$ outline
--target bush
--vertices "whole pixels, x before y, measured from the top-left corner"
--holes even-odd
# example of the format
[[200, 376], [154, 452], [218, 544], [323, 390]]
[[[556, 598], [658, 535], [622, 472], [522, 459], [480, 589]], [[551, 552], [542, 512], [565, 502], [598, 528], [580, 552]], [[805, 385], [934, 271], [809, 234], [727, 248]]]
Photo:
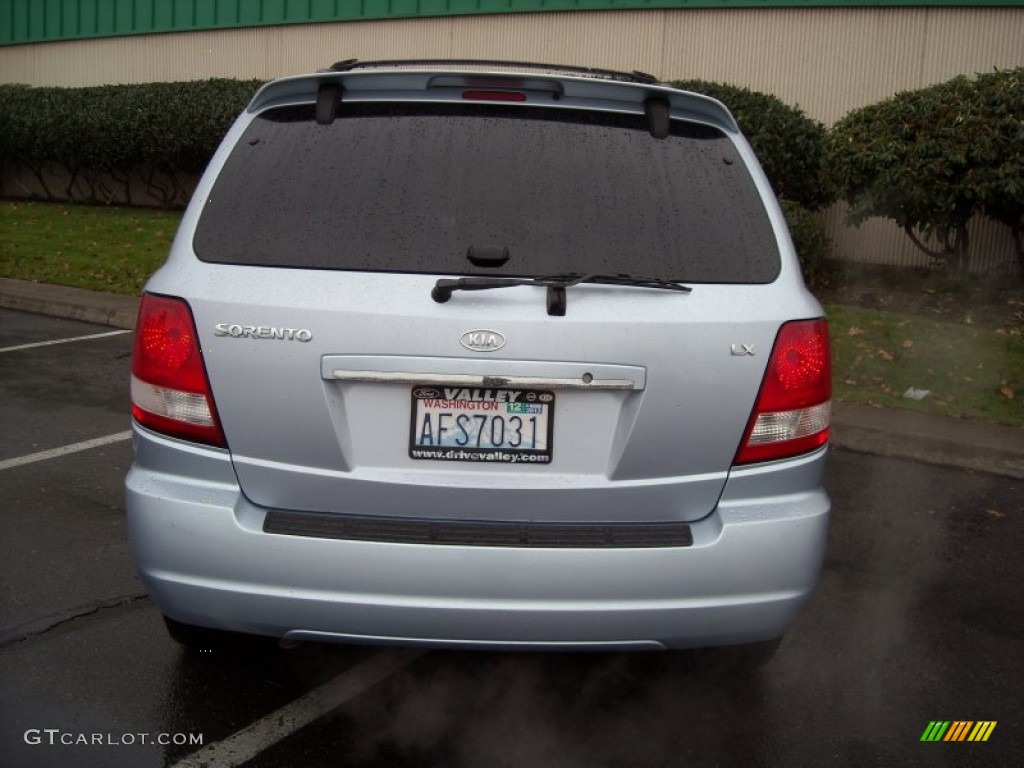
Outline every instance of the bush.
[[[15, 85], [0, 86], [0, 159], [5, 169], [17, 166], [26, 168], [34, 175], [47, 198], [99, 203], [110, 196], [102, 186], [110, 181], [122, 185], [123, 196], [131, 203], [132, 179], [144, 179], [150, 195], [167, 207], [181, 199], [180, 174], [200, 174], [238, 113], [244, 108], [261, 81], [222, 80], [106, 86], [83, 88], [33, 88]], [[52, 189], [54, 177], [62, 179], [62, 190]]]
[[941, 84], [902, 93], [884, 101], [851, 112], [835, 125], [828, 138], [827, 172], [839, 194], [850, 203], [853, 223], [875, 216], [893, 219], [920, 250], [964, 274], [969, 261], [968, 220], [980, 211], [1012, 228], [1018, 257], [1024, 274], [1024, 253], [1021, 249], [1021, 223], [1024, 212], [1024, 68], [987, 73], [973, 78], [961, 76]]
[[777, 196], [796, 202], [811, 210], [817, 210], [834, 201], [829, 189], [823, 182], [822, 170], [825, 148], [826, 130], [824, 126], [808, 117], [798, 108], [786, 104], [773, 95], [725, 84], [695, 80], [674, 81], [673, 86], [710, 96], [724, 103], [734, 115], [740, 128], [752, 146]]
[[975, 82], [978, 100], [988, 119], [989, 147], [993, 151], [986, 164], [977, 170], [975, 179], [985, 215], [1009, 228], [1014, 242], [1019, 274], [1024, 279], [1024, 66], [1014, 70], [1000, 71], [979, 75]]
[[799, 258], [804, 278], [808, 285], [813, 288], [826, 286], [828, 273], [827, 261], [832, 249], [832, 243], [825, 233], [824, 225], [816, 215], [796, 202], [782, 199], [781, 204], [794, 245]]

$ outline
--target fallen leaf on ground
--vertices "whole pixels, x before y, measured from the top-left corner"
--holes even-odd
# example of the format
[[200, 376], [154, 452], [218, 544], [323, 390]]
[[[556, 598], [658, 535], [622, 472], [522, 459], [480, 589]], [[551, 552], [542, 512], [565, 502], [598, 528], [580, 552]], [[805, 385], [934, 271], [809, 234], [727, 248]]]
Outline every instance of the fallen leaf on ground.
[[1002, 518], [1006, 516], [1006, 514], [994, 509], [990, 509], [986, 511], [990, 517], [997, 518]]
[[1011, 400], [1015, 398], [1015, 393], [1013, 389], [1009, 387], [1003, 387], [998, 391], [1005, 397]]
[[887, 362], [891, 362], [894, 361], [894, 356], [885, 350], [879, 349], [877, 355]]
[[862, 335], [866, 332], [864, 330], [855, 326], [849, 327], [848, 334], [850, 336], [855, 336]]
[[901, 346], [905, 349], [910, 349], [914, 346], [914, 342], [912, 340], [908, 339], [902, 342]]

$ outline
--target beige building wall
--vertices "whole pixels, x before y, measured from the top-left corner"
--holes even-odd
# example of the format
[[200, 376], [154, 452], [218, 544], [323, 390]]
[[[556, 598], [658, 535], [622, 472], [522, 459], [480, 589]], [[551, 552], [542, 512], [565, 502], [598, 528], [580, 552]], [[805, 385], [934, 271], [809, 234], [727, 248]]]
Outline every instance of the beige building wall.
[[[722, 81], [772, 93], [829, 126], [850, 110], [906, 90], [940, 82], [956, 75], [1024, 65], [1024, 7], [980, 8], [800, 8], [608, 11], [487, 15], [282, 26], [138, 36], [0, 47], [0, 82], [71, 86], [231, 77], [265, 79], [311, 71], [345, 58], [375, 59], [416, 57], [518, 59], [647, 71], [663, 79], [694, 78]], [[841, 211], [833, 210], [824, 218], [843, 258], [890, 263], [928, 263], [893, 225], [872, 221], [858, 230], [846, 230]], [[1011, 260], [1010, 241], [998, 228], [978, 226], [975, 241], [990, 261]]]

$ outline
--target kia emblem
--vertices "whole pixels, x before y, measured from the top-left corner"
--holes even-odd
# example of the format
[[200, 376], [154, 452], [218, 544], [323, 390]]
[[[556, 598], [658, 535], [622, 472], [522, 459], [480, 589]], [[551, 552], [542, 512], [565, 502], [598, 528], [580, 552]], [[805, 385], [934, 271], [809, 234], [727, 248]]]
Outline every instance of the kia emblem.
[[503, 334], [497, 331], [488, 329], [473, 329], [465, 332], [460, 339], [460, 344], [467, 349], [477, 352], [494, 352], [504, 347], [507, 342]]

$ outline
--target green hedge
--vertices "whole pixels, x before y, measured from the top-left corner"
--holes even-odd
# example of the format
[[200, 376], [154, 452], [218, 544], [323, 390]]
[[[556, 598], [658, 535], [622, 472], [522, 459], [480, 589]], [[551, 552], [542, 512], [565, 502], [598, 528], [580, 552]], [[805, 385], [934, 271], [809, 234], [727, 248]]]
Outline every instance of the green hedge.
[[772, 95], [726, 84], [699, 80], [681, 80], [673, 82], [674, 86], [713, 97], [724, 103], [734, 115], [740, 128], [752, 146], [778, 197], [793, 201], [810, 210], [821, 209], [833, 201], [833, 196], [823, 180], [822, 169], [825, 150], [826, 130], [824, 125], [806, 116], [799, 108], [788, 105]]
[[[122, 198], [132, 204], [132, 180], [144, 179], [150, 199], [166, 206], [179, 204], [187, 194], [179, 176], [199, 174], [237, 114], [242, 110], [262, 81], [217, 80], [76, 88], [32, 88], [16, 85], [0, 85], [0, 163], [20, 165], [34, 175], [45, 198], [87, 202], [106, 202], [110, 194], [103, 187], [113, 179], [122, 186]], [[831, 201], [819, 175], [825, 127], [772, 96], [722, 84], [699, 81], [678, 81], [679, 86], [717, 97], [730, 107], [758, 155], [778, 195], [814, 211]], [[65, 179], [55, 190], [53, 175]]]
[[6, 173], [12, 166], [28, 170], [36, 179], [46, 198], [87, 202], [110, 202], [110, 183], [121, 185], [122, 196], [130, 203], [141, 179], [152, 201], [167, 206], [178, 204], [191, 191], [182, 188], [182, 178], [200, 174], [235, 117], [245, 106], [262, 81], [216, 80], [74, 88], [33, 88], [17, 85], [0, 85], [0, 159]]
[[752, 146], [781, 203], [806, 281], [813, 287], [822, 285], [825, 280], [825, 262], [833, 248], [821, 221], [814, 213], [834, 201], [830, 188], [824, 181], [823, 166], [827, 132], [822, 124], [807, 117], [799, 108], [788, 105], [772, 95], [726, 84], [699, 80], [680, 80], [673, 82], [674, 86], [710, 96], [723, 102], [733, 114], [740, 128]]
[[829, 277], [828, 260], [832, 253], [833, 243], [827, 235], [822, 220], [813, 213], [798, 203], [787, 200], [780, 200], [781, 204], [806, 283], [812, 288], [822, 288], [826, 286]]
[[870, 217], [888, 217], [901, 226], [917, 247], [956, 272], [965, 273], [971, 256], [968, 223], [975, 214], [984, 214], [1010, 228], [1022, 277], [1024, 266], [1024, 67], [1010, 70], [998, 70], [973, 77], [961, 76], [936, 85], [904, 93], [849, 113], [833, 127], [828, 140], [827, 171], [837, 191], [851, 206], [851, 220], [856, 224]]

